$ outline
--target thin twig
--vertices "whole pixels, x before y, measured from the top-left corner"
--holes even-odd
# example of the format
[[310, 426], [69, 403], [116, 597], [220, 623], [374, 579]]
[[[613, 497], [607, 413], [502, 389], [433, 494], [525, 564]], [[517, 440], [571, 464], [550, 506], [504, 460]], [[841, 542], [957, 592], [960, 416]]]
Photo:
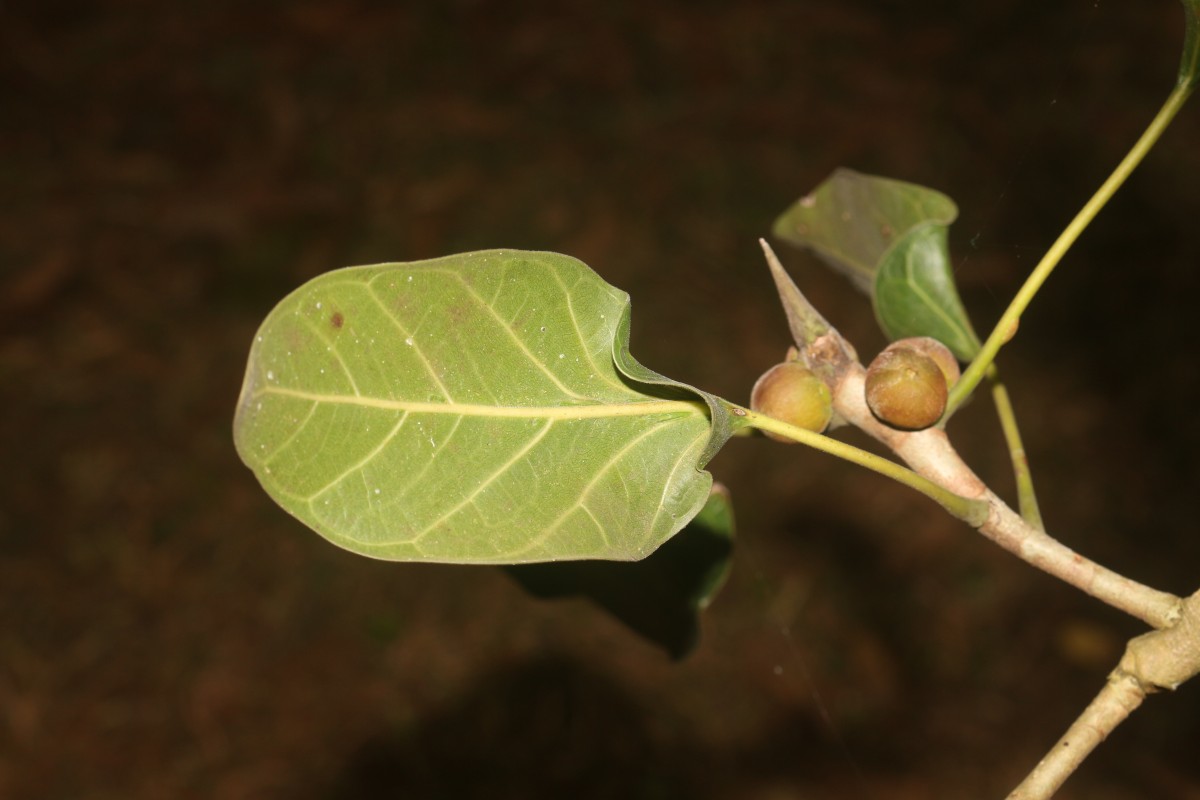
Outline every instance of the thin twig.
[[1169, 627], [1178, 619], [1182, 602], [1178, 596], [1149, 587], [1113, 571], [1075, 552], [1042, 530], [1035, 528], [989, 491], [993, 514], [979, 530], [986, 537], [1033, 566], [1138, 619], [1157, 629]]
[[1009, 796], [1007, 800], [1047, 800], [1100, 743], [1138, 707], [1149, 693], [1174, 689], [1200, 672], [1200, 590], [1183, 601], [1177, 618], [1169, 627], [1142, 635], [1130, 641], [1118, 667], [1111, 674], [1106, 685], [1059, 741]]
[[1063, 736], [1022, 782], [1008, 795], [1007, 800], [1048, 800], [1101, 742], [1143, 702], [1146, 693], [1137, 680], [1129, 674], [1114, 673], [1104, 687]]

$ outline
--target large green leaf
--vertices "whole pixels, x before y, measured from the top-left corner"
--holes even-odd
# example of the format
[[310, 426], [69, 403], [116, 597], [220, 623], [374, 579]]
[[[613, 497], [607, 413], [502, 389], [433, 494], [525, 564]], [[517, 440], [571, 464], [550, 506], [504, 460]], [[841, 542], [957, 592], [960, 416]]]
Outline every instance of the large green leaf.
[[980, 346], [956, 291], [947, 246], [946, 231], [958, 212], [953, 200], [938, 191], [905, 182], [838, 169], [811, 194], [801, 199], [776, 220], [773, 233], [792, 244], [809, 249], [871, 296], [875, 313], [885, 333], [892, 339], [914, 336], [932, 336], [943, 341], [963, 360], [971, 360]]
[[718, 484], [713, 486], [708, 502], [683, 530], [648, 557], [638, 562], [580, 561], [513, 565], [505, 568], [530, 593], [543, 598], [581, 596], [590, 599], [640, 635], [664, 648], [674, 658], [682, 658], [691, 651], [699, 637], [699, 615], [724, 583], [729, 571], [733, 547], [734, 521], [728, 490]]
[[628, 355], [629, 299], [576, 259], [550, 253], [486, 251], [426, 261], [347, 268], [317, 277], [287, 297], [270, 313], [254, 340], [235, 422], [237, 452], [279, 505], [334, 543], [364, 555], [385, 559], [471, 563], [516, 563], [566, 559], [639, 560], [681, 529], [704, 506], [712, 480], [702, 467], [731, 434], [726, 407], [716, 398], [651, 372]]

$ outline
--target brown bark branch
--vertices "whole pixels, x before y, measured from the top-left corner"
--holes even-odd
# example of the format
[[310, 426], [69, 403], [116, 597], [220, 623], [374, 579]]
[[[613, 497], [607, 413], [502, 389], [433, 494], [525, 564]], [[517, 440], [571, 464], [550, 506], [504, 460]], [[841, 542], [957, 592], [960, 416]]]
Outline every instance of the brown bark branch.
[[1007, 796], [1007, 800], [1048, 800], [1098, 745], [1143, 702], [1146, 693], [1137, 680], [1130, 675], [1114, 673], [1101, 691], [1062, 737], [1021, 783]]
[[1200, 590], [1183, 601], [1177, 620], [1167, 628], [1150, 632], [1130, 641], [1118, 668], [1109, 676], [1108, 683], [1059, 741], [1013, 792], [1008, 795], [1008, 800], [1048, 800], [1098, 745], [1141, 704], [1147, 694], [1162, 690], [1172, 690], [1200, 672]]
[[1101, 742], [1140, 705], [1148, 693], [1177, 686], [1200, 672], [1200, 590], [1186, 600], [1137, 582], [1083, 557], [1023, 518], [986, 486], [959, 456], [943, 430], [936, 427], [916, 432], [897, 430], [876, 420], [865, 401], [865, 370], [850, 347], [822, 347], [821, 342], [842, 343], [841, 335], [830, 329], [809, 343], [793, 328], [802, 359], [822, 364], [833, 393], [835, 419], [854, 425], [884, 444], [920, 475], [958, 495], [986, 502], [990, 513], [978, 529], [986, 537], [1033, 566], [1147, 623], [1156, 630], [1132, 640], [1104, 688], [1027, 778], [1008, 796], [1008, 800], [1048, 800]]
[[1028, 563], [1159, 629], [1170, 626], [1179, 616], [1183, 600], [1173, 594], [1157, 590], [1127, 578], [1075, 552], [1043, 531], [1029, 524], [988, 488], [961, 459], [942, 429], [935, 428], [914, 432], [899, 431], [880, 423], [871, 413], [864, 399], [864, 368], [856, 363], [845, 365], [834, 388], [834, 409], [847, 421], [886, 445], [919, 474], [962, 496], [986, 500], [992, 509], [988, 519], [979, 529], [982, 534]]

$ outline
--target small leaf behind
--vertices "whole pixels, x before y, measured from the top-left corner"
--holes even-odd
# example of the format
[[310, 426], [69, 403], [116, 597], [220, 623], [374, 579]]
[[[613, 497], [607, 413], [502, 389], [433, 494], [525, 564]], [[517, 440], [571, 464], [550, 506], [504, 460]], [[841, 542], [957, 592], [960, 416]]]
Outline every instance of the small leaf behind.
[[356, 553], [384, 559], [470, 563], [517, 563], [567, 559], [639, 560], [681, 529], [706, 504], [712, 479], [701, 467], [730, 434], [727, 414], [716, 398], [647, 370], [628, 355], [629, 299], [579, 261], [554, 253], [483, 251], [427, 261], [347, 268], [322, 275], [291, 294], [269, 315], [254, 340], [235, 421], [235, 440], [240, 456], [279, 505], [329, 540]]
[[775, 221], [773, 229], [775, 235], [796, 246], [811, 249], [832, 267], [846, 275], [863, 291], [871, 293], [876, 273], [885, 252], [912, 228], [931, 220], [947, 226], [957, 217], [957, 207], [949, 197], [937, 191], [906, 182], [864, 174], [840, 167], [810, 194], [799, 200]]
[[944, 342], [963, 361], [971, 360], [980, 346], [956, 290], [947, 247], [947, 227], [958, 216], [955, 202], [941, 192], [906, 182], [863, 174], [844, 168], [836, 171], [813, 192], [796, 203], [775, 222], [774, 233], [792, 244], [813, 250], [822, 260], [845, 275], [870, 296], [879, 322], [885, 333], [893, 340], [910, 336], [931, 336]]

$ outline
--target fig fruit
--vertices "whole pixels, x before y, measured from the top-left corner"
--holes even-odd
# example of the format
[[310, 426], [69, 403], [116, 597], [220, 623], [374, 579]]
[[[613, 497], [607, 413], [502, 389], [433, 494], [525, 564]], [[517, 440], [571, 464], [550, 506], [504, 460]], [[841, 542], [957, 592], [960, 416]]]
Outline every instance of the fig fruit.
[[906, 345], [903, 340], [890, 345], [872, 361], [867, 370], [865, 388], [867, 405], [878, 420], [890, 426], [905, 430], [922, 430], [936, 423], [945, 411], [948, 394], [947, 378], [937, 360], [915, 348]]
[[[820, 433], [828, 427], [833, 413], [831, 391], [824, 381], [799, 361], [788, 361], [773, 366], [757, 380], [752, 390], [750, 405], [752, 410], [801, 428]], [[763, 432], [769, 437], [778, 441], [789, 442], [793, 441], [767, 432]]]
[[948, 388], [952, 388], [961, 376], [961, 370], [958, 360], [946, 345], [933, 337], [913, 337], [894, 341], [887, 349], [898, 348], [909, 348], [929, 357], [936, 363], [943, 373]]

